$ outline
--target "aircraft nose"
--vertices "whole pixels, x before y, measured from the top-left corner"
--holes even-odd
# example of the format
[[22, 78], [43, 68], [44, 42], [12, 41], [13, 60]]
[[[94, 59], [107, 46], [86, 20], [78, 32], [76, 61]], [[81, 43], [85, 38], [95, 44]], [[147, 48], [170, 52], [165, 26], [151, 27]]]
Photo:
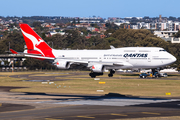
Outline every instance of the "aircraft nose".
[[172, 62], [175, 62], [177, 60], [176, 57], [172, 56]]

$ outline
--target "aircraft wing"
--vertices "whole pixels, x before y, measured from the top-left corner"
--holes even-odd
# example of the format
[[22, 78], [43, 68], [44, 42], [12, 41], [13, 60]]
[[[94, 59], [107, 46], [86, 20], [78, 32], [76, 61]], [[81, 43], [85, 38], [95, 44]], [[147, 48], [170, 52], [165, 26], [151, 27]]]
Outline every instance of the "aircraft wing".
[[115, 62], [111, 61], [113, 62], [99, 61], [84, 60], [80, 60], [66, 59], [56, 59], [54, 63], [54, 64], [59, 63], [68, 63], [70, 65], [81, 65], [89, 68], [93, 68], [91, 67], [95, 65], [97, 66], [101, 66], [106, 68], [107, 69], [113, 69], [114, 66], [114, 69], [118, 67], [126, 68], [127, 67], [132, 67], [132, 65], [130, 63], [122, 61], [117, 61], [119, 62], [113, 61]]

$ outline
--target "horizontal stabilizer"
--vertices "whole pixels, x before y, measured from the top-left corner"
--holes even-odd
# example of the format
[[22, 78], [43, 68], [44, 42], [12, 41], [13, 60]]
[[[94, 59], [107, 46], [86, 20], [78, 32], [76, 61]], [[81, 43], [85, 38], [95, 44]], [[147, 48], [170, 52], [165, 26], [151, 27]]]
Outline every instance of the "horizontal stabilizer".
[[18, 54], [18, 52], [14, 51], [16, 50], [10, 49], [10, 51], [14, 54]]

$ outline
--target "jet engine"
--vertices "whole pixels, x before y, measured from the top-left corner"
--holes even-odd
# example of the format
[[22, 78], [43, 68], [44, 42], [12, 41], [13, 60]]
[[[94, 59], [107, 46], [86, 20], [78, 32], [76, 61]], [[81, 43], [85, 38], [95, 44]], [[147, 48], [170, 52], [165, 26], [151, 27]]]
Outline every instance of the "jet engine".
[[70, 63], [66, 61], [58, 61], [57, 60], [56, 65], [59, 69], [69, 69], [70, 67]]
[[104, 71], [104, 66], [101, 64], [95, 64], [97, 65], [93, 65], [91, 68], [91, 70], [95, 73], [103, 73]]

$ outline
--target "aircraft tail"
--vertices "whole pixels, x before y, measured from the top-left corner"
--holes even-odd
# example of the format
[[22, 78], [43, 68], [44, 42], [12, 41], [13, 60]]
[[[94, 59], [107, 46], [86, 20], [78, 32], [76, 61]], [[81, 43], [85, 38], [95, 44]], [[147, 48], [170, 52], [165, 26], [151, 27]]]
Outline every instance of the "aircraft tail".
[[32, 54], [32, 53], [36, 54], [40, 54], [45, 57], [51, 57], [55, 58], [55, 57], [52, 52], [52, 48], [36, 33], [29, 25], [24, 23], [21, 23], [19, 24], [24, 38], [27, 48], [28, 49], [27, 52]]

